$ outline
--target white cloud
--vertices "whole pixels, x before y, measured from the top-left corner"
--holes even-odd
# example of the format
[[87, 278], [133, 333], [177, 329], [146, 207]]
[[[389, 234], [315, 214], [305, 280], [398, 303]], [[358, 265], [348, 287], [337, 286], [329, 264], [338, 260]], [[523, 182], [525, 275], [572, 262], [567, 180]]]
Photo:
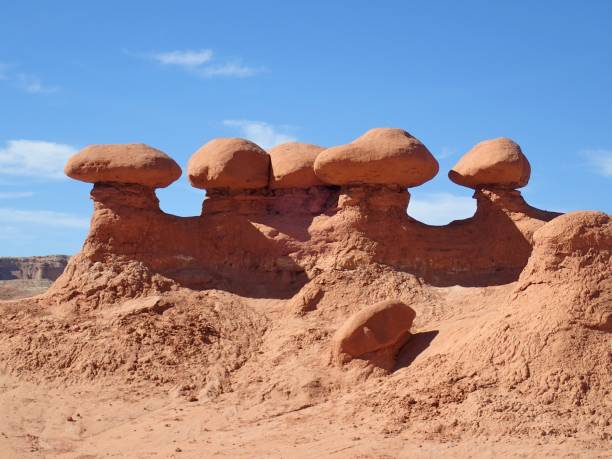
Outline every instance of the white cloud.
[[584, 152], [588, 158], [594, 172], [605, 177], [612, 177], [612, 151], [606, 150], [591, 150]]
[[[214, 52], [210, 49], [203, 49], [199, 50], [178, 50], [166, 52], [156, 52], [139, 56], [154, 60], [160, 64], [181, 67], [186, 70], [195, 75], [206, 78], [219, 77], [251, 77], [266, 70], [263, 68], [258, 68], [244, 65], [238, 60], [221, 62], [214, 61]], [[129, 51], [123, 51], [129, 55], [139, 55], [130, 53]]]
[[58, 87], [54, 87], [48, 86], [43, 84], [39, 78], [33, 75], [26, 74], [22, 73], [17, 73], [14, 78], [18, 87], [23, 90], [29, 93], [51, 93], [56, 92], [60, 89]]
[[0, 199], [14, 199], [25, 198], [33, 196], [36, 193], [28, 191], [26, 192], [0, 192]]
[[428, 193], [421, 196], [411, 196], [408, 208], [408, 214], [412, 217], [424, 223], [432, 225], [443, 225], [455, 220], [468, 218], [474, 215], [476, 208], [476, 200], [469, 197], [455, 195], [450, 193], [441, 192], [439, 193]]
[[187, 67], [196, 67], [208, 62], [213, 58], [213, 51], [209, 49], [204, 49], [195, 51], [190, 50], [155, 53], [151, 54], [151, 57], [161, 63], [167, 65], [175, 65]]
[[30, 176], [30, 177], [55, 179], [64, 177], [63, 170], [64, 165], [68, 158], [75, 153], [76, 149], [69, 145], [51, 142], [26, 140], [9, 140], [4, 148], [0, 148], [0, 175]]
[[20, 89], [29, 93], [50, 93], [58, 91], [59, 87], [53, 87], [43, 84], [40, 78], [34, 75], [25, 73], [12, 71], [15, 66], [0, 62], [0, 80], [4, 80]]
[[243, 137], [254, 142], [263, 148], [268, 149], [280, 144], [297, 140], [296, 138], [288, 134], [279, 131], [279, 128], [267, 123], [259, 121], [239, 120], [224, 120], [223, 124], [227, 126], [238, 128], [242, 137]]
[[17, 223], [24, 223], [45, 226], [71, 228], [75, 228], [79, 229], [88, 228], [89, 224], [89, 219], [71, 214], [59, 212], [43, 210], [27, 210], [8, 208], [0, 208], [0, 222], [4, 225], [13, 225]]
[[4, 80], [8, 79], [8, 71], [10, 67], [9, 65], [2, 63], [0, 63], [0, 80]]
[[451, 147], [442, 147], [440, 151], [437, 155], [434, 155], [439, 159], [446, 159], [456, 155], [456, 149], [455, 149]]
[[264, 71], [264, 69], [245, 66], [237, 62], [230, 62], [220, 65], [203, 67], [197, 70], [197, 74], [203, 77], [227, 76], [234, 77], [248, 77], [253, 76]]

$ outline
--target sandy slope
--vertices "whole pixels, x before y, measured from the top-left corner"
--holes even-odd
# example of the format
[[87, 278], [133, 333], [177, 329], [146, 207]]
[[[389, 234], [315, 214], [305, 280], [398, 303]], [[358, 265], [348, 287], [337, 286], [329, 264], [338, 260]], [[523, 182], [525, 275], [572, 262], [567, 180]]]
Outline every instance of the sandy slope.
[[513, 439], [501, 438], [454, 440], [420, 439], [409, 433], [391, 434], [365, 422], [343, 425], [335, 421], [335, 413], [343, 408], [333, 401], [314, 407], [252, 419], [231, 405], [231, 397], [211, 402], [189, 402], [169, 396], [159, 395], [138, 400], [111, 388], [97, 389], [82, 387], [66, 390], [22, 384], [4, 378], [1, 387], [0, 403], [10, 415], [0, 418], [0, 456], [9, 458], [97, 458], [108, 457], [137, 458], [266, 457], [277, 458], [360, 457], [364, 458], [405, 457], [606, 457], [605, 445], [591, 445], [572, 439]]
[[[1, 383], [0, 404], [7, 415], [0, 418], [0, 453], [2, 457], [123, 458], [177, 457], [410, 457], [607, 457], [605, 440], [543, 433], [540, 438], [527, 434], [510, 437], [491, 429], [476, 434], [461, 428], [461, 422], [452, 430], [445, 416], [398, 424], [387, 412], [394, 407], [372, 407], [361, 398], [372, 391], [382, 392], [417, 375], [420, 365], [441, 354], [470, 329], [487, 325], [502, 306], [509, 293], [516, 287], [515, 283], [494, 288], [434, 288], [429, 292], [430, 303], [424, 302], [419, 309], [421, 320], [415, 331], [413, 347], [400, 356], [400, 363], [393, 375], [365, 375], [361, 366], [336, 372], [324, 365], [325, 353], [303, 346], [306, 355], [289, 357], [282, 351], [304, 331], [304, 319], [322, 326], [318, 319], [286, 315], [286, 300], [240, 299], [249, 307], [266, 317], [271, 324], [258, 351], [230, 377], [232, 389], [219, 395], [202, 390], [194, 397], [181, 391], [179, 386], [169, 388], [149, 382], [126, 384], [107, 378], [66, 385], [53, 381], [35, 384], [4, 376]], [[463, 416], [474, 418], [469, 408], [464, 406]]]

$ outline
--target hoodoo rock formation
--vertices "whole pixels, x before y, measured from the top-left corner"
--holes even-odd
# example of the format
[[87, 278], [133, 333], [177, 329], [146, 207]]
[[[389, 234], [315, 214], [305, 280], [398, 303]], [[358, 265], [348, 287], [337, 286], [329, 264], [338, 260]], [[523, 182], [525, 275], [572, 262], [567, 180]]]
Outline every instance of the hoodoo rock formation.
[[171, 388], [190, 400], [214, 400], [218, 405], [201, 405], [211, 417], [231, 412], [240, 404], [239, 427], [265, 425], [268, 432], [282, 424], [269, 424], [292, 413], [323, 425], [317, 432], [349, 425], [360, 436], [377, 434], [453, 440], [482, 437], [583, 442], [590, 451], [612, 438], [609, 401], [610, 369], [612, 226], [610, 216], [599, 212], [575, 212], [563, 215], [530, 207], [517, 189], [528, 183], [531, 167], [519, 146], [508, 138], [481, 142], [462, 158], [448, 175], [453, 182], [473, 189], [478, 209], [472, 217], [440, 226], [429, 226], [411, 217], [409, 189], [429, 181], [438, 173], [438, 163], [422, 142], [401, 129], [372, 129], [349, 144], [325, 149], [295, 142], [266, 151], [246, 139], [216, 139], [203, 146], [191, 158], [186, 169], [192, 186], [207, 189], [201, 215], [183, 218], [162, 212], [154, 190], [179, 178], [180, 168], [166, 154], [142, 145], [87, 147], [68, 162], [66, 174], [93, 184], [94, 213], [84, 246], [45, 295], [0, 305], [0, 361], [11, 375], [32, 380], [106, 381], [158, 390]]
[[[353, 269], [363, 265], [378, 264], [409, 272], [436, 286], [502, 284], [517, 279], [532, 250], [534, 231], [558, 214], [531, 208], [517, 191], [483, 184], [474, 192], [478, 207], [474, 217], [435, 228], [411, 219], [407, 186], [415, 186], [433, 177], [438, 169], [437, 162], [422, 143], [401, 129], [372, 129], [351, 144], [317, 152], [317, 147], [291, 143], [273, 150], [272, 171], [270, 175], [270, 155], [253, 143], [242, 139], [215, 139], [197, 151], [189, 161], [188, 176], [194, 186], [208, 189], [201, 217], [177, 217], [163, 213], [151, 185], [166, 184], [176, 177], [176, 168], [166, 159], [166, 176], [155, 183], [128, 183], [124, 175], [109, 176], [105, 171], [115, 166], [98, 158], [104, 148], [86, 149], [68, 162], [68, 174], [95, 183], [91, 196], [96, 204], [90, 232], [83, 249], [49, 293], [95, 307], [124, 295], [137, 296], [181, 286], [198, 289], [219, 288], [247, 295], [288, 298], [320, 273], [338, 269]], [[138, 177], [146, 164], [141, 150], [135, 152], [134, 176]], [[277, 174], [284, 188], [267, 187], [273, 174]], [[329, 185], [317, 184], [310, 169], [314, 161], [314, 175]], [[120, 285], [109, 287], [104, 280], [107, 276]], [[111, 160], [120, 155], [118, 146], [113, 146]], [[286, 154], [293, 166], [278, 161]], [[99, 287], [86, 289], [76, 287], [90, 284]], [[82, 169], [89, 173], [75, 173]]]

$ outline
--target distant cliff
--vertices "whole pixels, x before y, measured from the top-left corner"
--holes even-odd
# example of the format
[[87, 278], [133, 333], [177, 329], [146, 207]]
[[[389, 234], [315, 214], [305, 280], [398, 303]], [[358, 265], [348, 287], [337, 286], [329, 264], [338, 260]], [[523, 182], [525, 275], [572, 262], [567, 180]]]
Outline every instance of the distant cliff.
[[70, 257], [65, 255], [53, 255], [49, 256], [23, 257], [0, 257], [0, 280], [45, 280], [54, 281], [61, 275], [65, 268]]

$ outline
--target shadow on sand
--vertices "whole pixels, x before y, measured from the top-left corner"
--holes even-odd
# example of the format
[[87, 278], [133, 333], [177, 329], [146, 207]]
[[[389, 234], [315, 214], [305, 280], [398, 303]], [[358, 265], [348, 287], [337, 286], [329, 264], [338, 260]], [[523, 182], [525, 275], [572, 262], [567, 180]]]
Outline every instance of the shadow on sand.
[[415, 359], [424, 351], [429, 347], [431, 343], [439, 333], [438, 329], [433, 331], [422, 332], [413, 334], [406, 344], [402, 348], [399, 352], [393, 372], [397, 371], [403, 368], [410, 366]]

